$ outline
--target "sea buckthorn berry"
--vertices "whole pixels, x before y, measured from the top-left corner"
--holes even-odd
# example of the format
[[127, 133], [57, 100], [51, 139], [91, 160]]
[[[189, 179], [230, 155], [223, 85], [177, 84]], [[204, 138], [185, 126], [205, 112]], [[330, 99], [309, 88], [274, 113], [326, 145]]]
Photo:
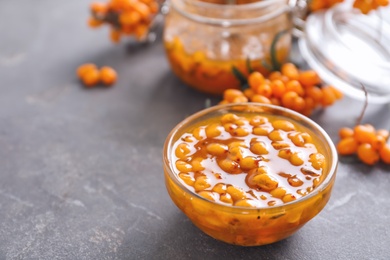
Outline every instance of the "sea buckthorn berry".
[[282, 197], [286, 194], [286, 190], [284, 188], [278, 187], [277, 188], [271, 191], [270, 193], [273, 197], [277, 198], [281, 198], [279, 199], [284, 198]]
[[283, 141], [284, 138], [282, 133], [281, 130], [273, 130], [273, 131], [269, 133], [268, 138], [273, 141]]
[[175, 150], [175, 155], [180, 159], [185, 159], [190, 152], [190, 147], [189, 145], [185, 143], [180, 143], [182, 144], [179, 144]]
[[255, 135], [262, 136], [266, 136], [270, 133], [270, 129], [269, 128], [261, 127], [254, 127], [252, 131], [253, 134]]
[[233, 102], [233, 101], [236, 97], [243, 96], [244, 96], [243, 92], [239, 90], [235, 89], [226, 89], [228, 90], [224, 91], [223, 95], [223, 99], [228, 101], [229, 102]]
[[251, 202], [251, 200], [247, 199], [243, 199], [245, 200], [240, 200], [234, 203], [234, 206], [241, 207], [254, 207], [254, 206]]
[[379, 135], [384, 137], [386, 141], [389, 137], [389, 131], [384, 129], [379, 129], [376, 131], [376, 135]]
[[320, 87], [315, 86], [307, 89], [306, 90], [306, 94], [307, 96], [312, 98], [315, 102], [316, 103], [318, 104], [322, 102], [324, 94], [323, 93]]
[[228, 159], [238, 162], [243, 159], [243, 154], [242, 150], [240, 146], [236, 146], [236, 147], [229, 148], [228, 155]]
[[215, 124], [208, 125], [205, 129], [206, 136], [209, 138], [214, 138], [219, 136], [222, 132], [221, 128], [224, 128], [220, 125], [215, 123]]
[[303, 181], [301, 180], [296, 176], [291, 176], [293, 177], [288, 178], [288, 183], [293, 187], [298, 187], [303, 185]]
[[333, 104], [336, 101], [337, 97], [335, 93], [332, 89], [331, 87], [323, 87], [322, 90], [323, 95], [322, 100], [321, 102], [323, 106], [329, 106]]
[[290, 144], [283, 142], [272, 142], [271, 144], [274, 148], [276, 150], [285, 149], [290, 147]]
[[248, 78], [248, 83], [251, 89], [253, 89], [255, 92], [258, 87], [259, 86], [264, 83], [264, 76], [259, 72], [254, 72], [250, 74]]
[[251, 101], [254, 102], [256, 102], [266, 104], [271, 104], [270, 98], [269, 100], [267, 97], [266, 97], [262, 95], [256, 94], [252, 97]]
[[268, 149], [267, 151], [267, 146], [264, 142], [260, 141], [257, 141], [250, 144], [250, 150], [255, 154], [260, 155], [264, 155], [269, 153]]
[[216, 143], [211, 143], [207, 145], [206, 149], [209, 154], [216, 156], [222, 156], [227, 155], [228, 149], [227, 145]]
[[194, 183], [194, 187], [196, 192], [198, 192], [206, 189], [210, 187], [211, 185], [208, 180], [207, 176], [200, 176], [198, 177], [197, 177]]
[[234, 131], [235, 130], [239, 127], [236, 124], [232, 123], [225, 123], [227, 124], [223, 124], [223, 126], [226, 132], [230, 133], [232, 136]]
[[354, 133], [354, 130], [348, 127], [344, 127], [340, 129], [339, 132], [339, 136], [341, 139], [349, 137], [353, 137]]
[[271, 104], [278, 106], [281, 106], [281, 102], [280, 99], [273, 97], [271, 99], [270, 97]]
[[278, 156], [284, 159], [289, 160], [289, 159], [292, 155], [293, 154], [291, 150], [289, 149], [281, 149], [280, 151], [279, 149]]
[[298, 80], [299, 78], [299, 71], [295, 65], [291, 63], [286, 63], [282, 65], [281, 69], [281, 73], [286, 76], [291, 80]]
[[285, 85], [283, 81], [279, 79], [277, 79], [272, 81], [271, 82], [271, 86], [270, 84], [272, 91], [272, 95], [277, 98], [281, 98], [286, 91], [286, 89]]
[[371, 165], [373, 165], [379, 161], [380, 157], [378, 152], [368, 143], [363, 143], [358, 146], [357, 153], [359, 159], [366, 164]]
[[249, 131], [245, 128], [240, 127], [236, 128], [235, 130], [233, 130], [231, 134], [233, 135], [231, 136], [243, 137], [248, 135], [249, 133]]
[[240, 148], [237, 152], [237, 150], [235, 151], [231, 149], [235, 148], [239, 148], [241, 147], [243, 148], [247, 148], [247, 144], [246, 146], [245, 142], [241, 141], [236, 141], [232, 142], [228, 144], [228, 148], [231, 153], [234, 152], [242, 153], [241, 152]]
[[249, 125], [256, 126], [262, 125], [268, 122], [268, 119], [266, 117], [260, 116], [256, 116], [252, 118], [249, 123], [251, 124]]
[[198, 196], [199, 195], [202, 197], [211, 201], [215, 201], [215, 199], [212, 192], [208, 191], [201, 190], [203, 191], [198, 192]]
[[299, 147], [303, 147], [305, 144], [306, 143], [304, 138], [302, 134], [300, 133], [292, 133], [288, 135], [289, 138], [294, 144], [295, 145]]
[[192, 176], [187, 173], [179, 173], [178, 175], [180, 179], [182, 179], [184, 182], [185, 183], [190, 186], [193, 186], [195, 181], [195, 180]]
[[251, 99], [255, 94], [254, 90], [250, 88], [248, 88], [244, 90], [243, 93], [245, 96], [246, 97], [249, 99]]
[[117, 79], [117, 75], [116, 71], [112, 68], [107, 66], [103, 66], [100, 70], [100, 80], [106, 85], [111, 85], [115, 83]]
[[97, 69], [95, 70], [91, 70], [83, 74], [82, 80], [83, 84], [87, 87], [92, 87], [99, 83], [100, 79], [100, 75], [98, 70]]
[[325, 164], [325, 157], [320, 153], [314, 153], [309, 156], [310, 159], [309, 160], [314, 168], [317, 170], [319, 170], [323, 168]]
[[221, 194], [220, 197], [220, 201], [228, 204], [233, 204], [233, 200], [230, 194], [226, 193], [225, 194]]
[[231, 185], [230, 184], [227, 188], [227, 193], [230, 194], [230, 195], [234, 201], [242, 200], [246, 198], [246, 196], [245, 192], [241, 189]]
[[88, 26], [92, 28], [96, 28], [101, 26], [104, 23], [100, 20], [96, 19], [92, 17], [91, 16], [88, 20]]
[[285, 93], [282, 98], [282, 104], [283, 106], [288, 108], [292, 108], [295, 101], [295, 98], [299, 96], [298, 95], [296, 92], [292, 91], [289, 91]]
[[304, 162], [303, 157], [302, 159], [302, 154], [300, 152], [297, 152], [293, 153], [289, 159], [290, 163], [295, 166], [299, 166], [303, 164]]
[[258, 166], [259, 159], [255, 158], [257, 157], [250, 156], [246, 156], [248, 157], [244, 157], [239, 163], [242, 170], [247, 171], [254, 168], [257, 168]]
[[201, 171], [205, 170], [205, 168], [202, 163], [203, 162], [203, 158], [201, 157], [197, 157], [195, 158], [191, 161], [192, 171], [197, 172], [197, 171]]
[[347, 137], [343, 139], [337, 144], [337, 150], [340, 155], [351, 155], [355, 153], [356, 153], [358, 146], [358, 142], [352, 137]]
[[299, 81], [303, 86], [308, 87], [309, 87], [320, 84], [321, 82], [320, 78], [317, 73], [313, 70], [308, 70], [299, 73]]
[[243, 95], [244, 96], [238, 96], [233, 99], [232, 103], [243, 103], [248, 102], [248, 98], [247, 97]]
[[291, 91], [296, 92], [300, 97], [304, 96], [305, 92], [305, 91], [302, 86], [299, 82], [300, 81], [295, 80], [291, 80], [285, 85], [287, 93], [289, 91]]
[[337, 99], [341, 99], [343, 97], [343, 93], [334, 87], [333, 86], [329, 86], [329, 87], [333, 92], [336, 98]]
[[278, 183], [274, 178], [267, 174], [258, 174], [260, 175], [255, 175], [252, 179], [252, 185], [250, 186], [255, 186], [264, 191], [269, 191], [273, 190], [278, 187]]
[[257, 95], [258, 94], [264, 96], [268, 98], [270, 98], [272, 95], [272, 90], [270, 85], [266, 83], [262, 83], [264, 84], [260, 84], [255, 91]]
[[120, 41], [122, 35], [120, 31], [116, 29], [111, 29], [110, 32], [110, 38], [112, 42], [117, 43]]
[[379, 135], [376, 135], [374, 139], [373, 140], [372, 139], [370, 143], [375, 150], [379, 150], [386, 144], [386, 140], [383, 136]]
[[192, 167], [191, 164], [188, 163], [184, 161], [179, 160], [177, 161], [176, 162], [176, 167], [180, 172], [187, 173], [192, 171]]
[[283, 76], [281, 72], [279, 71], [275, 71], [271, 73], [270, 74], [268, 77], [268, 79], [272, 81], [275, 80], [280, 80], [282, 77]]
[[221, 123], [224, 124], [229, 123], [233, 123], [240, 118], [236, 115], [231, 113], [228, 113], [224, 115], [221, 118]]
[[379, 153], [380, 155], [381, 160], [385, 163], [388, 164], [390, 164], [390, 145], [388, 144], [385, 145], [381, 148]]
[[375, 139], [375, 130], [372, 125], [367, 124], [365, 125], [359, 125], [355, 126], [354, 131], [354, 138], [360, 143], [371, 143], [371, 141]]
[[222, 194], [227, 192], [227, 185], [222, 183], [218, 183], [213, 187], [212, 191], [218, 193], [218, 194]]
[[295, 110], [296, 111], [301, 112], [305, 109], [306, 105], [305, 103], [305, 99], [299, 96], [295, 98], [292, 105], [291, 109]]
[[272, 126], [277, 130], [282, 130], [287, 132], [295, 130], [295, 126], [291, 122], [284, 120], [277, 120], [273, 122], [272, 121]]
[[284, 203], [290, 202], [296, 200], [296, 197], [293, 195], [289, 193], [290, 194], [286, 194], [285, 197], [284, 195], [282, 199]]
[[224, 171], [228, 173], [235, 174], [241, 173], [242, 171], [239, 164], [237, 162], [230, 159], [225, 159], [221, 160], [218, 160], [217, 162], [220, 168]]
[[193, 135], [197, 140], [201, 140], [205, 138], [205, 132], [203, 128], [202, 127], [198, 127], [194, 129], [192, 135], [193, 133]]
[[91, 71], [95, 71], [97, 70], [97, 66], [95, 64], [91, 63], [88, 63], [84, 64], [78, 67], [76, 72], [78, 77], [81, 79], [82, 79], [85, 74]]
[[90, 10], [95, 13], [105, 13], [107, 10], [107, 5], [103, 3], [98, 2], [94, 2], [90, 4]]

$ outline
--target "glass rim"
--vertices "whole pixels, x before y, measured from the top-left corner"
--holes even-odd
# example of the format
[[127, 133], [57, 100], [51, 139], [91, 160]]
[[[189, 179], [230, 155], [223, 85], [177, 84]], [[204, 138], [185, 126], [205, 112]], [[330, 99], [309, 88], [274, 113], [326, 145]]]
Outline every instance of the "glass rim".
[[[190, 194], [205, 202], [219, 207], [229, 211], [234, 210], [246, 211], [249, 212], [263, 210], [271, 210], [282, 209], [308, 200], [314, 197], [327, 188], [336, 174], [338, 165], [338, 154], [333, 142], [325, 130], [318, 124], [311, 119], [295, 111], [282, 107], [274, 105], [251, 102], [252, 103], [240, 103], [217, 105], [199, 111], [183, 120], [173, 128], [166, 138], [163, 149], [163, 159], [164, 169], [168, 174], [171, 180], [175, 182], [175, 184], [179, 186], [181, 190]], [[332, 162], [327, 172], [326, 178], [311, 192], [307, 195], [290, 202], [279, 205], [263, 207], [250, 207], [227, 205], [206, 199], [190, 189], [181, 182], [179, 180], [173, 169], [173, 165], [170, 159], [173, 145], [173, 141], [180, 129], [187, 124], [212, 112], [223, 111], [223, 110], [228, 111], [234, 107], [241, 107], [249, 107], [266, 108], [270, 111], [277, 111], [284, 115], [289, 115], [289, 119], [296, 121], [301, 120], [306, 124], [305, 126], [311, 130], [318, 130], [326, 142], [325, 149], [328, 150], [331, 157]], [[314, 129], [310, 129], [311, 126]]]
[[[239, 5], [225, 5], [203, 2], [196, 0], [170, 0], [169, 3], [172, 8], [186, 18], [199, 23], [223, 27], [228, 27], [244, 25], [259, 23], [265, 22], [283, 14], [291, 12], [291, 9], [289, 5], [287, 0], [265, 0], [257, 2]], [[211, 9], [226, 10], [230, 10], [234, 9], [241, 12], [241, 11], [252, 10], [255, 8], [265, 8], [282, 2], [286, 2], [286, 5], [282, 8], [278, 8], [271, 12], [261, 16], [253, 18], [234, 19], [214, 18], [207, 17], [197, 14], [193, 14], [188, 12], [184, 10], [183, 5], [189, 3], [197, 7]]]

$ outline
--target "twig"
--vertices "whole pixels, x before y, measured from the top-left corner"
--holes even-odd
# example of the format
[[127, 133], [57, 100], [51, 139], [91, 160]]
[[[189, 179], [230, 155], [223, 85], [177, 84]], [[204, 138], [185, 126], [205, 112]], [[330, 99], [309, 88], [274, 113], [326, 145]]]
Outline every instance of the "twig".
[[362, 89], [364, 92], [365, 96], [365, 100], [363, 108], [361, 113], [358, 119], [357, 120], [356, 125], [360, 125], [362, 121], [364, 115], [367, 107], [368, 105], [368, 93], [365, 86], [361, 82]]

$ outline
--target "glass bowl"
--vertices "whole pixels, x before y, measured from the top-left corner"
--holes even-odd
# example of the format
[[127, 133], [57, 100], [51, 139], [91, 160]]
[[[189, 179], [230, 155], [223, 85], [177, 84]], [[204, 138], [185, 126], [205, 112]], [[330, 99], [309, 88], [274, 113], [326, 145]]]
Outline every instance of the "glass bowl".
[[[257, 246], [272, 243], [286, 238], [294, 233], [322, 210], [328, 202], [335, 179], [338, 161], [337, 153], [333, 143], [325, 131], [317, 124], [310, 119], [291, 110], [276, 106], [255, 103], [243, 104], [231, 104], [215, 106], [201, 111], [187, 118], [176, 126], [170, 133], [166, 139], [163, 151], [163, 158], [166, 188], [172, 200], [181, 211], [201, 230], [212, 237], [230, 244], [245, 246]], [[292, 123], [301, 130], [309, 134], [318, 151], [324, 156], [326, 162], [323, 167], [321, 177], [311, 191], [306, 193], [292, 201], [288, 200], [274, 204], [262, 205], [256, 204], [248, 205], [241, 203], [230, 204], [219, 201], [213, 201], [202, 196], [192, 187], [186, 184], [178, 177], [179, 171], [175, 163], [177, 158], [176, 148], [177, 144], [188, 138], [187, 133], [192, 132], [201, 126], [212, 123], [215, 118], [220, 118], [224, 115], [232, 113], [241, 116], [253, 116], [258, 115], [270, 118], [286, 120]], [[285, 172], [289, 172], [294, 165], [281, 163], [286, 166]], [[207, 169], [209, 164], [205, 163], [202, 167]], [[235, 173], [235, 177], [240, 175]]]

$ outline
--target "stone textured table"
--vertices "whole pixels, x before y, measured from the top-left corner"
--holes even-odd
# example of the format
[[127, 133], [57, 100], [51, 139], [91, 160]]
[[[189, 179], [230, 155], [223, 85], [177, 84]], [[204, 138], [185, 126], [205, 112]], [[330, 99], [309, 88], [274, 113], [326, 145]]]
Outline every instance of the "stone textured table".
[[[108, 40], [108, 29], [90, 30], [86, 25], [89, 1], [29, 0], [1, 0], [0, 6], [0, 259], [390, 259], [390, 167], [381, 164], [371, 167], [355, 162], [340, 162], [336, 184], [330, 202], [320, 214], [292, 237], [277, 243], [261, 247], [243, 248], [218, 242], [199, 231], [171, 202], [164, 185], [162, 163], [162, 147], [166, 136], [175, 125], [187, 116], [203, 108], [209, 97], [194, 91], [183, 84], [170, 72], [160, 40], [151, 45], [140, 45], [126, 41], [116, 46]], [[337, 132], [339, 127], [353, 125], [363, 105], [347, 98], [327, 110], [314, 115], [313, 119], [325, 128], [334, 141], [338, 141]], [[84, 89], [75, 77], [75, 68], [84, 62], [94, 62], [100, 66], [107, 65], [114, 67], [119, 75], [119, 82], [112, 88]], [[389, 106], [370, 106], [364, 121], [390, 130]], [[212, 105], [219, 99], [211, 98]]]

